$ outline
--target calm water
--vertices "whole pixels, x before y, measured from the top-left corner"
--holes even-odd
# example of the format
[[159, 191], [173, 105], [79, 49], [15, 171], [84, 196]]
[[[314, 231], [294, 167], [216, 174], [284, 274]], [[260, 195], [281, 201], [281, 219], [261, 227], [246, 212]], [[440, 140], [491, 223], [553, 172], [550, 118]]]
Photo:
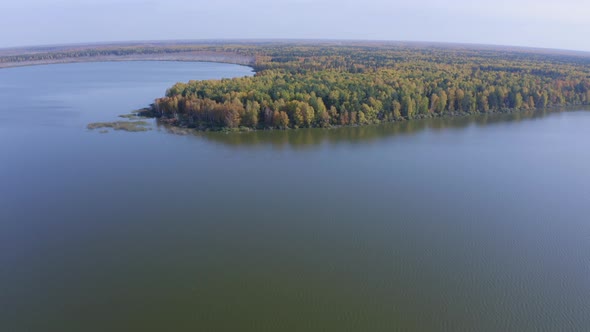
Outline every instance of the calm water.
[[541, 113], [416, 122], [375, 127], [224, 134], [175, 135], [155, 126], [151, 132], [101, 134], [84, 129], [88, 122], [117, 120], [117, 116], [150, 103], [175, 81], [250, 75], [250, 68], [222, 64], [136, 62], [57, 65], [0, 70], [0, 331], [393, 331], [585, 331], [590, 330], [590, 111]]

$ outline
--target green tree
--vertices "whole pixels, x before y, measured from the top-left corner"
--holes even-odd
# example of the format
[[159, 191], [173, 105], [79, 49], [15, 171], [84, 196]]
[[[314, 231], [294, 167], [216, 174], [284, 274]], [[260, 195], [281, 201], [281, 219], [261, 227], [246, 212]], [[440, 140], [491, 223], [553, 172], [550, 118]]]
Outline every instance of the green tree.
[[417, 107], [418, 113], [424, 115], [428, 113], [429, 111], [429, 101], [428, 97], [424, 96], [417, 98]]
[[412, 98], [406, 95], [402, 99], [402, 115], [407, 118], [410, 119], [414, 118], [415, 112], [415, 103], [412, 99]]
[[396, 100], [395, 99], [392, 103], [392, 109], [393, 117], [396, 119], [400, 119], [402, 116], [401, 109], [402, 111], [402, 105]]
[[260, 104], [256, 101], [247, 101], [245, 111], [245, 113], [242, 119], [242, 125], [247, 126], [245, 127], [255, 128], [258, 126], [260, 109]]

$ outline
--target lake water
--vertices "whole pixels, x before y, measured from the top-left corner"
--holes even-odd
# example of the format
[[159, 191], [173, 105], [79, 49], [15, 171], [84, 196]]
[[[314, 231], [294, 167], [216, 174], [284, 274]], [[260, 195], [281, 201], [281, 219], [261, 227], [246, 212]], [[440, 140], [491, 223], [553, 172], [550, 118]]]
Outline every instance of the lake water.
[[176, 81], [251, 75], [250, 68], [224, 64], [155, 62], [73, 64], [2, 69], [0, 77], [0, 332], [86, 331], [588, 331], [590, 325], [590, 112], [522, 113], [511, 115], [423, 121], [369, 127], [223, 134], [175, 135], [153, 124], [153, 131], [138, 133], [88, 131], [85, 125], [95, 121], [117, 121], [117, 115], [145, 106]]

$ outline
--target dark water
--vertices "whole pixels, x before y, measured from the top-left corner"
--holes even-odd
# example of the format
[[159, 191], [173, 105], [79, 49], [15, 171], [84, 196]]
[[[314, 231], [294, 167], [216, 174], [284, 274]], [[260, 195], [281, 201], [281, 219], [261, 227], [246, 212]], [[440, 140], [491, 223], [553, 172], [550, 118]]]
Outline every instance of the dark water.
[[145, 133], [112, 132], [104, 135], [84, 129], [90, 121], [116, 121], [116, 116], [146, 105], [175, 81], [248, 75], [249, 68], [223, 64], [135, 62], [61, 65], [0, 70], [0, 331], [424, 331], [585, 331], [590, 330], [590, 112], [521, 113], [515, 115], [415, 122], [374, 127], [223, 134], [172, 135], [161, 127]]

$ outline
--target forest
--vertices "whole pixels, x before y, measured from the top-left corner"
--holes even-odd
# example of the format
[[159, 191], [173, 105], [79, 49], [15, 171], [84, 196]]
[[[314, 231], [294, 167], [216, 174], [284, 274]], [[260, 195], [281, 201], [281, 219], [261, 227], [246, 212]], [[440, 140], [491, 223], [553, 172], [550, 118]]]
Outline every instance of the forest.
[[276, 129], [361, 125], [435, 117], [550, 108], [548, 107], [590, 104], [590, 59], [582, 56], [536, 53], [517, 50], [475, 49], [460, 47], [431, 47], [388, 45], [369, 46], [305, 45], [288, 45], [235, 46], [232, 51], [242, 54], [255, 56], [255, 75], [251, 77], [178, 83], [168, 89], [165, 97], [157, 98], [145, 114], [157, 117], [168, 124], [204, 130], [233, 128], [252, 129]]

